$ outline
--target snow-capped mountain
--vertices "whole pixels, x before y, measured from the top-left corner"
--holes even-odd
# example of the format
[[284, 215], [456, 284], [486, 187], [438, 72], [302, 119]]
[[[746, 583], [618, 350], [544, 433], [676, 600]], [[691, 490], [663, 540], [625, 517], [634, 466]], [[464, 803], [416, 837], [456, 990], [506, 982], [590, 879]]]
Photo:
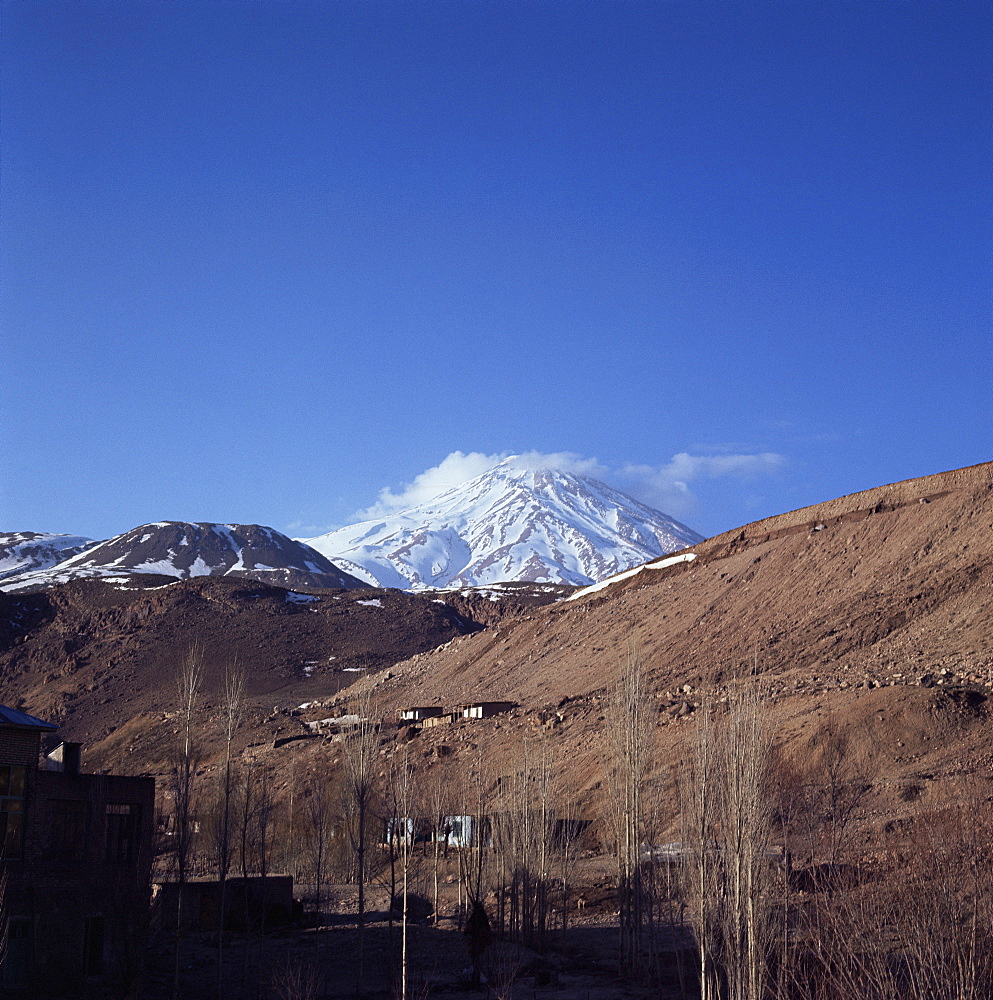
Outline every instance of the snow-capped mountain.
[[673, 519], [592, 478], [552, 469], [534, 469], [512, 457], [480, 476], [405, 511], [336, 530], [304, 541], [347, 571], [373, 585], [415, 590], [521, 581], [587, 585], [702, 540], [701, 536]]
[[81, 536], [31, 532], [15, 532], [11, 533], [0, 533], [0, 580], [28, 572], [46, 569], [96, 544], [93, 540]]
[[362, 582], [343, 572], [320, 553], [268, 527], [253, 525], [173, 522], [159, 522], [141, 526], [102, 542], [94, 544], [48, 568], [7, 577], [0, 588], [9, 591], [31, 589], [88, 577], [124, 577], [135, 573], [167, 575], [181, 579], [205, 575], [246, 577], [281, 586], [298, 587], [345, 588], [364, 586]]

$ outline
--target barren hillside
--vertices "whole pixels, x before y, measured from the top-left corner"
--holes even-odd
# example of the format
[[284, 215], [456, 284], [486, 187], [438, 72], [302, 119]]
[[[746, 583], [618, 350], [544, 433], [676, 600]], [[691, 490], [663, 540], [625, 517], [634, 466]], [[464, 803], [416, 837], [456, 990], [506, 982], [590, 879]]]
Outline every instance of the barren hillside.
[[769, 698], [769, 722], [789, 755], [815, 756], [825, 725], [844, 731], [873, 779], [879, 816], [903, 808], [900, 788], [920, 785], [920, 799], [955, 776], [986, 774], [992, 758], [986, 698], [993, 676], [993, 465], [988, 464], [882, 487], [758, 522], [693, 546], [697, 560], [661, 570], [648, 570], [586, 597], [540, 609], [420, 655], [363, 684], [371, 684], [385, 714], [399, 705], [441, 704], [447, 707], [480, 700], [515, 700], [521, 708], [497, 720], [425, 730], [421, 740], [427, 754], [439, 741], [498, 762], [519, 753], [521, 737], [540, 730], [552, 745], [567, 784], [589, 789], [602, 779], [604, 694], [629, 650], [639, 657], [648, 674], [663, 767], [688, 753], [694, 713], [704, 696], [757, 671]]

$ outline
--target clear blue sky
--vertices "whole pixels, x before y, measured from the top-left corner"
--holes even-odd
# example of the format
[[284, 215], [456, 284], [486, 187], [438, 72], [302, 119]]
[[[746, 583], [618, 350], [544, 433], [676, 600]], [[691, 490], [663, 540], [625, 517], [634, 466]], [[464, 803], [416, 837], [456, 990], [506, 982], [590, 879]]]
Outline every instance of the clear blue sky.
[[258, 522], [305, 535], [345, 522], [389, 485], [395, 493], [452, 452], [570, 452], [615, 471], [642, 465], [641, 488], [690, 470], [679, 515], [704, 534], [844, 493], [993, 458], [993, 6], [978, 2], [674, 2], [477, 0], [409, 2], [3, 0], [0, 42], [0, 312], [3, 360], [1, 530], [67, 531], [100, 538], [158, 519]]

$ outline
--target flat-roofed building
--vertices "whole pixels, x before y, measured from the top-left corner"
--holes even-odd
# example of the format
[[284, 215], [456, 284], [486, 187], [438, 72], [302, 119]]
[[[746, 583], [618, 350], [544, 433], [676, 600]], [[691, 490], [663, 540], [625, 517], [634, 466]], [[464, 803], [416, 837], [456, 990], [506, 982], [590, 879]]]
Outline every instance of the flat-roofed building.
[[8, 944], [2, 971], [3, 995], [54, 998], [82, 996], [89, 986], [117, 984], [132, 990], [142, 967], [148, 916], [154, 825], [154, 778], [80, 773], [80, 745], [66, 742], [41, 763], [41, 738], [58, 730], [56, 726], [16, 709], [0, 705], [0, 841], [6, 878], [4, 906], [8, 920]]

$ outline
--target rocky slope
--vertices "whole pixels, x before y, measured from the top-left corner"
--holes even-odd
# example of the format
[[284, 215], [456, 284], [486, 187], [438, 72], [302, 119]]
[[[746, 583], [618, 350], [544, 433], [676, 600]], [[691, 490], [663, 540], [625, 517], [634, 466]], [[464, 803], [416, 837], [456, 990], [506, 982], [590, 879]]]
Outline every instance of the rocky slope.
[[596, 480], [571, 473], [523, 465], [511, 457], [488, 472], [408, 510], [341, 529], [304, 541], [355, 575], [377, 585], [408, 589], [472, 586], [514, 581], [575, 585], [588, 584], [701, 540], [701, 536], [673, 519]]
[[[226, 668], [237, 664], [246, 677], [246, 719], [271, 717], [275, 704], [280, 724], [294, 731], [305, 728], [285, 714], [296, 705], [331, 695], [366, 670], [379, 670], [414, 653], [449, 641], [479, 626], [446, 604], [394, 591], [341, 590], [302, 594], [250, 580], [208, 577], [178, 581], [146, 575], [147, 588], [119, 587], [102, 580], [81, 580], [29, 594], [0, 594], [0, 686], [5, 704], [30, 706], [33, 713], [63, 725], [62, 736], [87, 743], [90, 763], [144, 770], [163, 764], [157, 743], [170, 731], [168, 719], [175, 706], [177, 669], [194, 648], [198, 649], [205, 673], [204, 694], [208, 704], [217, 705]], [[100, 745], [112, 735], [140, 731], [147, 742], [131, 740], [105, 758]]]
[[506, 691], [538, 704], [600, 689], [632, 640], [653, 676], [661, 682], [680, 676], [698, 683], [749, 669], [755, 659], [770, 678], [795, 672], [812, 677], [847, 674], [860, 681], [899, 672], [908, 677], [949, 670], [964, 677], [993, 680], [993, 655], [988, 642], [993, 604], [993, 463], [883, 487], [761, 521], [692, 546], [696, 560], [638, 574], [587, 596], [548, 607], [496, 634], [487, 632], [461, 641], [452, 649], [394, 674], [393, 686], [416, 685], [448, 698], [502, 697]]

